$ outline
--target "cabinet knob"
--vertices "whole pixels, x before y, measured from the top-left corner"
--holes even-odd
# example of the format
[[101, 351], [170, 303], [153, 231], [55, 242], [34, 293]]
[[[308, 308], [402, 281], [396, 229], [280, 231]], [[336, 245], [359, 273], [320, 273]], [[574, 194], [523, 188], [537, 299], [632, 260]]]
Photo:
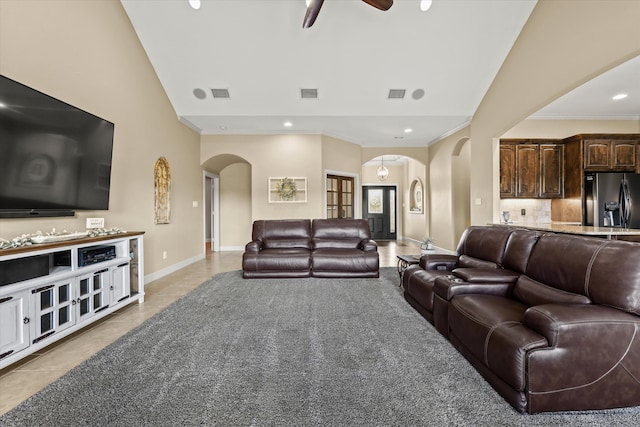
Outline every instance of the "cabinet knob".
[[28, 324], [30, 322], [30, 318], [26, 317], [23, 319], [23, 323], [26, 324]]

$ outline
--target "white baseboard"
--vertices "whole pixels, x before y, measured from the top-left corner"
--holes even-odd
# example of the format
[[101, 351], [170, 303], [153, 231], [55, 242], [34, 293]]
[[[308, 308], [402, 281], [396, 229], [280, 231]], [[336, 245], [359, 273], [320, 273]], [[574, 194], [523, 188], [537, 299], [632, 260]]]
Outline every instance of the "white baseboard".
[[205, 254], [201, 254], [182, 261], [148, 275], [145, 276], [144, 280], [146, 285], [154, 281], [163, 277], [179, 270], [191, 264], [201, 260], [205, 258]]

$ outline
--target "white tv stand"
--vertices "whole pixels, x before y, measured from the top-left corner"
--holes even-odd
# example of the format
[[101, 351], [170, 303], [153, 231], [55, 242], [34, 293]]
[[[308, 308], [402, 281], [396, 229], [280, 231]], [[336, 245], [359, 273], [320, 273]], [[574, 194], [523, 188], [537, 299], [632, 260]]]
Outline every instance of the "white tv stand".
[[[143, 232], [127, 232], [114, 235], [80, 239], [69, 241], [34, 245], [11, 249], [0, 250], [0, 370], [23, 358], [135, 301], [142, 303], [144, 299]], [[112, 254], [103, 258], [99, 256], [83, 261], [82, 252], [109, 246]]]

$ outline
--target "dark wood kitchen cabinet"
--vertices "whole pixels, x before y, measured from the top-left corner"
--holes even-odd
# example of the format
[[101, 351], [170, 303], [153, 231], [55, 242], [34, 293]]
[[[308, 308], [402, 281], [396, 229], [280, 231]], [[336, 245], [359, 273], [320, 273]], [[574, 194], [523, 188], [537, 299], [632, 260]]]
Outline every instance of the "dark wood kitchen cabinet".
[[560, 144], [540, 144], [540, 173], [541, 179], [540, 198], [562, 198], [564, 194], [564, 147]]
[[632, 140], [594, 139], [585, 139], [583, 143], [584, 151], [584, 171], [623, 171], [634, 172], [637, 167], [637, 160], [638, 140]]
[[536, 198], [540, 197], [540, 146], [536, 144], [524, 144], [520, 145], [516, 145], [516, 198]]
[[500, 198], [516, 198], [516, 167], [515, 144], [500, 144]]
[[564, 165], [562, 144], [556, 144], [552, 141], [540, 140], [502, 140], [500, 147], [500, 192], [501, 198], [563, 198], [563, 173]]

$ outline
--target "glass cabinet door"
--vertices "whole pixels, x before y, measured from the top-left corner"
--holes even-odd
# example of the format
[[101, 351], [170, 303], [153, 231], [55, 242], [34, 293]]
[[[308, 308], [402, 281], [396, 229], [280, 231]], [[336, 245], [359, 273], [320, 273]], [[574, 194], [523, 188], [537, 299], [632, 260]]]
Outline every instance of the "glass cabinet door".
[[79, 278], [78, 295], [76, 300], [78, 307], [78, 319], [82, 320], [92, 316], [102, 310], [108, 308], [109, 304], [109, 269], [104, 269]]
[[71, 326], [75, 323], [75, 316], [73, 306], [75, 304], [73, 292], [73, 288], [74, 282], [72, 278], [67, 281], [48, 285], [32, 290], [31, 293], [35, 295], [32, 299], [34, 306], [34, 326], [35, 330], [33, 344], [46, 338]]

